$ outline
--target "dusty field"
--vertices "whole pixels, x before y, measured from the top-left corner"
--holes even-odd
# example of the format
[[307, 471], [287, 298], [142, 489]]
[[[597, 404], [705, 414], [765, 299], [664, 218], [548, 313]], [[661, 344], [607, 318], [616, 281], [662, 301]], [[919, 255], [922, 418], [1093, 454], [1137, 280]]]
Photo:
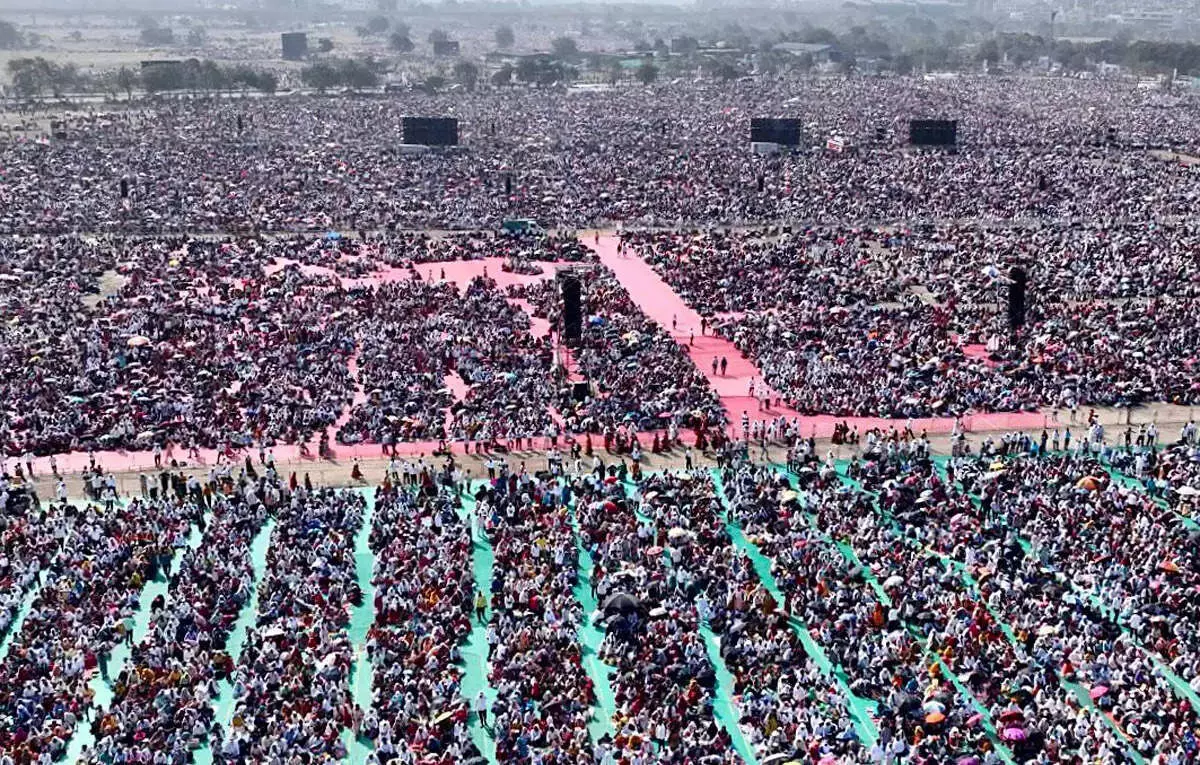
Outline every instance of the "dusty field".
[[[1160, 405], [1134, 411], [1130, 420], [1128, 410], [1105, 409], [1097, 412], [1100, 421], [1105, 424], [1107, 443], [1114, 445], [1124, 444], [1124, 434], [1129, 421], [1136, 435], [1138, 425], [1154, 422], [1158, 430], [1160, 443], [1175, 441], [1182, 425], [1197, 415], [1194, 408]], [[299, 481], [307, 474], [315, 486], [355, 486], [351, 476], [353, 461], [302, 460], [278, 463], [278, 469], [286, 476], [295, 472]], [[495, 455], [517, 469], [523, 462], [529, 471], [546, 470], [546, 455], [542, 451]], [[643, 468], [649, 470], [681, 469], [685, 463], [683, 451], [678, 450], [670, 454], [644, 455]], [[367, 485], [376, 485], [382, 481], [389, 461], [381, 456], [377, 459], [364, 459], [359, 462]], [[139, 475], [144, 472], [152, 479], [158, 474], [154, 471], [134, 470], [115, 474], [119, 490], [125, 496], [139, 492]], [[817, 451], [822, 456], [832, 452], [836, 459], [850, 458], [860, 453], [859, 447], [833, 444], [829, 439], [817, 439]], [[1072, 423], [1068, 412], [1060, 412], [1057, 425], [1060, 429], [1069, 427], [1076, 441], [1086, 432], [1086, 410], [1079, 410], [1076, 423]], [[485, 457], [475, 455], [457, 455], [457, 459], [471, 478], [486, 476]], [[765, 455], [760, 446], [752, 449], [752, 458], [781, 462], [786, 460], [786, 447], [770, 446]], [[34, 482], [42, 499], [54, 498], [56, 482], [50, 475], [36, 475]], [[952, 446], [949, 435], [934, 435], [929, 438], [934, 454], [948, 455]], [[975, 450], [988, 436], [998, 441], [1006, 431], [978, 431], [968, 433], [967, 438]], [[82, 485], [78, 473], [65, 476], [69, 495], [73, 497], [82, 495]], [[596, 452], [606, 464], [618, 464], [624, 457], [602, 451], [599, 440], [594, 440]], [[712, 457], [693, 451], [693, 464], [698, 467], [711, 467], [716, 464]], [[184, 473], [206, 477], [210, 466], [198, 465], [182, 469]], [[257, 451], [251, 450], [243, 454], [257, 463]], [[426, 459], [436, 465], [442, 465], [442, 459], [425, 455]], [[1047, 429], [1052, 432], [1056, 423], [1047, 415]], [[1035, 440], [1040, 437], [1040, 429], [1027, 431]], [[583, 470], [590, 469], [590, 460], [583, 457]]]

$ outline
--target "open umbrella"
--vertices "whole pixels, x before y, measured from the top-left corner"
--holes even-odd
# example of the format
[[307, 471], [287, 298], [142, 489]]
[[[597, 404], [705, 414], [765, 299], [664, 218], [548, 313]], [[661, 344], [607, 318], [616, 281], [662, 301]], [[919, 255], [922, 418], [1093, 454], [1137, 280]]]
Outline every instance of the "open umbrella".
[[128, 338], [127, 345], [130, 347], [142, 347], [150, 344], [150, 339], [144, 336], [138, 335]]
[[1099, 699], [1104, 696], [1109, 692], [1108, 686], [1098, 685], [1091, 688], [1089, 694], [1090, 698], [1094, 701]]
[[605, 600], [602, 606], [603, 613], [607, 616], [617, 614], [644, 613], [646, 609], [645, 604], [635, 597], [626, 593], [616, 593]]

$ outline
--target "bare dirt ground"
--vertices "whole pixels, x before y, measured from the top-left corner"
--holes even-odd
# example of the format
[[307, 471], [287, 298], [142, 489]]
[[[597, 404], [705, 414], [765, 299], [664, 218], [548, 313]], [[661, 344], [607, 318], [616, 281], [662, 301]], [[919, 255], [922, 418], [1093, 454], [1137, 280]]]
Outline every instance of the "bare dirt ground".
[[[1132, 428], [1135, 435], [1139, 426], [1154, 423], [1158, 430], [1160, 443], [1175, 441], [1182, 425], [1197, 416], [1193, 408], [1168, 405], [1157, 405], [1133, 410], [1108, 408], [1096, 410], [1097, 418], [1105, 425], [1106, 441], [1112, 445], [1124, 444], [1125, 429]], [[285, 477], [295, 472], [298, 481], [303, 482], [306, 475], [317, 486], [377, 485], [382, 482], [389, 460], [381, 454], [379, 458], [359, 460], [365, 481], [357, 484], [351, 477], [353, 462], [349, 460], [304, 460], [278, 463], [277, 468]], [[1047, 431], [1070, 429], [1076, 440], [1086, 432], [1087, 409], [1080, 409], [1073, 423], [1069, 411], [1059, 411], [1057, 423], [1052, 413], [1046, 412]], [[517, 470], [523, 464], [530, 472], [547, 469], [546, 454], [542, 450], [493, 455]], [[685, 466], [684, 451], [676, 450], [668, 454], [644, 454], [642, 464], [645, 470], [655, 471], [680, 469]], [[156, 479], [157, 471], [141, 469], [114, 473], [120, 493], [124, 496], [137, 495], [140, 485], [139, 476], [144, 473], [151, 479]], [[459, 455], [455, 458], [469, 477], [478, 479], [486, 474], [487, 455]], [[836, 445], [827, 439], [817, 439], [817, 452], [823, 456], [831, 452], [838, 459], [854, 457], [862, 451], [858, 446]], [[786, 461], [787, 448], [775, 444], [764, 452], [758, 445], [752, 448], [751, 455], [754, 460]], [[34, 484], [41, 498], [55, 497], [56, 481], [50, 474], [35, 475]], [[1009, 431], [973, 431], [967, 433], [967, 439], [975, 452], [987, 437], [997, 440]], [[934, 454], [947, 455], [951, 452], [951, 437], [945, 434], [935, 434], [928, 437]], [[81, 477], [78, 473], [64, 476], [69, 496], [82, 496]], [[592, 439], [597, 453], [605, 464], [616, 464], [629, 458], [604, 452], [599, 439]], [[693, 451], [693, 466], [712, 467], [716, 464], [712, 456]], [[192, 465], [181, 468], [183, 473], [206, 477], [211, 467], [207, 465]], [[241, 458], [249, 457], [258, 465], [257, 450], [246, 450]], [[442, 458], [425, 454], [426, 461], [438, 466], [442, 465]], [[584, 471], [590, 470], [590, 459], [583, 457], [581, 466]], [[1035, 439], [1040, 437], [1041, 429], [1025, 431]], [[648, 446], [649, 437], [643, 436], [643, 443]], [[568, 458], [566, 466], [569, 472], [572, 467]]]
[[1180, 162], [1185, 165], [1191, 166], [1192, 165], [1200, 164], [1200, 157], [1188, 154], [1157, 150], [1149, 152], [1152, 156], [1165, 161]]
[[82, 302], [89, 308], [93, 308], [106, 298], [118, 294], [128, 279], [117, 272], [109, 270], [103, 273], [99, 279], [99, 284], [100, 290], [98, 294], [92, 295], [88, 295], [82, 298]]

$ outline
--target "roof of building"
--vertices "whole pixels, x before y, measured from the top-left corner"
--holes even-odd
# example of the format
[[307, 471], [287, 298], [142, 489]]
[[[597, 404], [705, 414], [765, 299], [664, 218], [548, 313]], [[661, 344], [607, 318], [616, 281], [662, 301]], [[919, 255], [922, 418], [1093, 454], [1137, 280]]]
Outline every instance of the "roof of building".
[[773, 46], [774, 50], [786, 52], [796, 55], [807, 53], [814, 54], [825, 52], [832, 50], [832, 46], [828, 44], [802, 43], [783, 42]]

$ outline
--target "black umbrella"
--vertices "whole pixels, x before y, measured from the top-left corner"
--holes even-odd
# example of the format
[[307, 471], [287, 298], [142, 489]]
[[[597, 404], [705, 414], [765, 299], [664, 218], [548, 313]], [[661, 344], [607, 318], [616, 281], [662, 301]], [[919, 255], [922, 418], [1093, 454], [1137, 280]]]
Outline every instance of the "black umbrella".
[[644, 613], [646, 609], [643, 603], [638, 599], [626, 593], [616, 593], [605, 600], [602, 607], [603, 612], [607, 617], [616, 614], [627, 614], [635, 612]]

